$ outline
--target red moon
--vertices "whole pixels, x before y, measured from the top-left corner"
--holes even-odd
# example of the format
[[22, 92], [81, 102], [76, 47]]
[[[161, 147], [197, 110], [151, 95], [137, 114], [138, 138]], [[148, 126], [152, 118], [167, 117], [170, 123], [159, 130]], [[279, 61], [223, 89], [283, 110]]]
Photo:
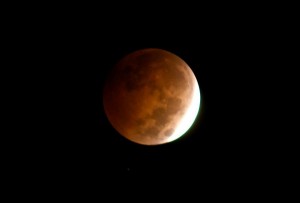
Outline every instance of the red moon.
[[191, 127], [195, 120], [200, 107], [200, 90], [195, 76], [187, 63], [173, 53], [160, 49], [149, 48], [136, 51], [127, 55], [118, 62], [109, 75], [105, 84], [103, 94], [103, 100], [104, 110], [111, 125], [123, 136], [129, 140], [142, 145], [155, 145], [164, 144], [175, 140], [182, 136]]

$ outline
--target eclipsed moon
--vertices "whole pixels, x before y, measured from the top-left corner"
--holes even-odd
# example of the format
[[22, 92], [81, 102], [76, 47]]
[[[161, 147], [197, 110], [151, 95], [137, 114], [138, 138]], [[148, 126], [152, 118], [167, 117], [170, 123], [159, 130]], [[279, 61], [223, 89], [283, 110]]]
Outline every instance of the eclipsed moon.
[[136, 143], [147, 145], [155, 145], [167, 143], [175, 140], [185, 134], [194, 122], [198, 113], [200, 106], [200, 90], [195, 76], [187, 63], [173, 53], [164, 50], [151, 48], [139, 50], [129, 54], [119, 61], [109, 75], [104, 88], [103, 95], [103, 99], [104, 109], [110, 123], [122, 136]]

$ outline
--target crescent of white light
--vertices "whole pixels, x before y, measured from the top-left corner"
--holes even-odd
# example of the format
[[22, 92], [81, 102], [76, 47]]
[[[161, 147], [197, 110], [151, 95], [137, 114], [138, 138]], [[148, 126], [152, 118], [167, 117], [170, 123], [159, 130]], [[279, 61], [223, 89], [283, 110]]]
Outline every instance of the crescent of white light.
[[195, 80], [194, 85], [193, 97], [192, 98], [191, 103], [188, 108], [186, 112], [182, 118], [179, 122], [177, 126], [172, 135], [168, 138], [167, 142], [170, 142], [177, 139], [187, 132], [194, 122], [199, 111], [200, 105], [200, 101], [201, 99], [199, 86], [197, 80], [194, 75]]

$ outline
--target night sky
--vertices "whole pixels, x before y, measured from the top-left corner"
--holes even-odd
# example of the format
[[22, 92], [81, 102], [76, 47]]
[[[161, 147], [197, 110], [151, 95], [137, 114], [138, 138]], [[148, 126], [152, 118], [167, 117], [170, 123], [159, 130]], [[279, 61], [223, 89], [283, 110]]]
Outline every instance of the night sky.
[[[219, 178], [230, 179], [245, 175], [254, 166], [250, 164], [257, 155], [256, 147], [260, 145], [257, 133], [252, 131], [257, 123], [253, 123], [251, 115], [257, 110], [251, 104], [255, 100], [252, 96], [251, 87], [251, 70], [249, 59], [241, 47], [249, 44], [227, 35], [226, 40], [210, 33], [205, 33], [196, 38], [189, 39], [189, 35], [175, 35], [171, 38], [158, 34], [151, 40], [147, 39], [152, 36], [148, 33], [139, 35], [140, 38], [106, 38], [110, 41], [104, 45], [105, 38], [100, 41], [95, 40], [96, 36], [86, 42], [81, 40], [70, 46], [72, 39], [67, 45], [66, 52], [72, 51], [66, 55], [65, 63], [54, 69], [59, 74], [63, 74], [59, 84], [63, 87], [57, 87], [60, 97], [56, 99], [54, 109], [62, 131], [58, 128], [54, 133], [55, 143], [62, 155], [57, 154], [59, 161], [77, 165], [86, 172], [90, 170], [98, 176], [117, 175], [128, 177], [135, 176], [145, 177], [147, 173], [154, 173], [160, 176], [176, 174], [180, 177], [192, 175], [207, 180]], [[172, 143], [159, 146], [143, 146], [132, 143], [117, 133], [107, 120], [102, 103], [102, 91], [106, 76], [111, 69], [122, 57], [131, 52], [139, 49], [152, 47], [164, 49], [177, 55], [186, 61], [193, 71], [198, 81], [202, 97], [200, 111], [194, 124], [184, 137]]]
[[[82, 15], [74, 11], [56, 18], [47, 17], [40, 19], [33, 23], [24, 23], [22, 43], [22, 50], [30, 56], [24, 61], [33, 67], [32, 75], [35, 80], [31, 85], [35, 90], [33, 96], [35, 101], [33, 105], [37, 112], [30, 124], [35, 126], [28, 136], [20, 138], [19, 144], [25, 149], [18, 155], [21, 166], [25, 168], [42, 183], [47, 181], [72, 187], [86, 187], [91, 188], [110, 182], [116, 187], [126, 187], [128, 183], [155, 183], [173, 187], [172, 181], [183, 180], [206, 188], [219, 187], [226, 188], [228, 184], [233, 184], [235, 189], [253, 182], [258, 187], [272, 180], [269, 164], [275, 160], [272, 136], [269, 132], [272, 122], [266, 118], [273, 112], [271, 103], [263, 98], [270, 95], [270, 85], [263, 85], [269, 73], [267, 66], [268, 51], [273, 46], [262, 21], [255, 21], [238, 12], [231, 15], [225, 12], [200, 12], [206, 10], [201, 8], [199, 12], [190, 12], [183, 19], [181, 15], [149, 16], [143, 12], [132, 16], [120, 15], [116, 18], [101, 13], [84, 11]], [[107, 75], [116, 63], [127, 54], [143, 48], [160, 48], [171, 52], [182, 58], [190, 67], [196, 76], [201, 91], [201, 104], [199, 113], [192, 127], [182, 138], [167, 144], [156, 146], [144, 146], [133, 143], [122, 137], [110, 124], [104, 112], [102, 101], [102, 92]]]

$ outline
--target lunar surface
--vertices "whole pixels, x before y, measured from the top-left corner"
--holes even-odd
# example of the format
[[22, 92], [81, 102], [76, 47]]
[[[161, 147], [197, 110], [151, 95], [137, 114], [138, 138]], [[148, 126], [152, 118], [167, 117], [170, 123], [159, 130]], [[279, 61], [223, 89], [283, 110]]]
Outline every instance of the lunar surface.
[[183, 135], [192, 125], [195, 120], [199, 110], [200, 104], [200, 90], [196, 78], [188, 65], [180, 58], [174, 54], [163, 49], [144, 49], [136, 51], [126, 56], [122, 59], [116, 65], [108, 77], [103, 92], [103, 103], [105, 112], [111, 125], [124, 137], [136, 143], [146, 145], [157, 145], [167, 143], [175, 140]]

